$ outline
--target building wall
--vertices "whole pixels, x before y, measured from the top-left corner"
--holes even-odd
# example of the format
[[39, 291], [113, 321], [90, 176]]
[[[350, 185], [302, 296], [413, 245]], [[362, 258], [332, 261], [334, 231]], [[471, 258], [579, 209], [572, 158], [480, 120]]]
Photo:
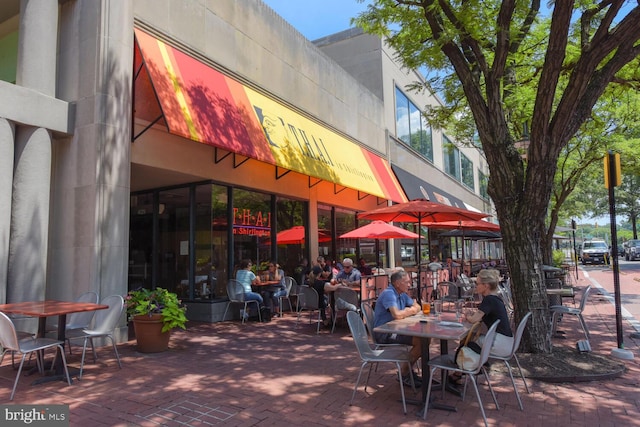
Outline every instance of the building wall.
[[384, 124], [390, 135], [389, 147], [390, 161], [418, 177], [480, 209], [484, 208], [484, 202], [479, 196], [479, 186], [478, 167], [488, 173], [485, 160], [478, 149], [467, 147], [460, 147], [461, 152], [473, 161], [475, 189], [472, 191], [444, 172], [443, 133], [442, 129], [432, 129], [433, 151], [434, 155], [433, 162], [427, 160], [396, 139], [395, 92], [396, 85], [419, 108], [423, 109], [428, 105], [438, 105], [442, 104], [436, 95], [428, 92], [418, 93], [406, 89], [408, 85], [425, 79], [414, 70], [403, 69], [395, 59], [395, 52], [377, 36], [364, 33], [359, 29], [352, 28], [314, 41], [317, 46], [384, 102]]

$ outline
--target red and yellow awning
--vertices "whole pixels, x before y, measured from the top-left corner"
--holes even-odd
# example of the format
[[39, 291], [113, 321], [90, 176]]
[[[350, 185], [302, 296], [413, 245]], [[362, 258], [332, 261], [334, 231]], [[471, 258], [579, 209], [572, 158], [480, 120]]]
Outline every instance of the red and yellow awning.
[[142, 57], [169, 131], [174, 134], [333, 183], [397, 202], [407, 201], [406, 196], [386, 160], [354, 143], [348, 139], [288, 108], [282, 104], [248, 87], [136, 28], [135, 35]]

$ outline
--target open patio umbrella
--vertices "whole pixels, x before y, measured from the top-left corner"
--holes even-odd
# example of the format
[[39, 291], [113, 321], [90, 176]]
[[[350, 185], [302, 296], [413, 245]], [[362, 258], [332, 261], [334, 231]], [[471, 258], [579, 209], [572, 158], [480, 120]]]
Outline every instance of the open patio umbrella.
[[390, 224], [380, 220], [376, 220], [342, 235], [338, 237], [346, 239], [351, 238], [358, 239], [363, 238], [376, 239], [376, 268], [380, 267], [379, 262], [379, 239], [404, 238], [410, 238], [415, 239], [420, 238], [418, 234]]
[[[294, 226], [294, 227], [278, 232], [276, 236], [276, 244], [303, 244], [305, 240], [305, 226]], [[318, 233], [318, 242], [326, 242], [331, 240], [331, 236], [320, 230]]]
[[[417, 199], [407, 202], [401, 203], [364, 212], [358, 214], [358, 218], [375, 220], [405, 222], [418, 223], [418, 249], [416, 257], [418, 268], [418, 278], [420, 278], [421, 270], [421, 226], [426, 222], [436, 223], [450, 221], [478, 220], [490, 215], [484, 213], [471, 211], [437, 203], [422, 199]], [[420, 292], [419, 288], [418, 295], [418, 302], [421, 302]]]

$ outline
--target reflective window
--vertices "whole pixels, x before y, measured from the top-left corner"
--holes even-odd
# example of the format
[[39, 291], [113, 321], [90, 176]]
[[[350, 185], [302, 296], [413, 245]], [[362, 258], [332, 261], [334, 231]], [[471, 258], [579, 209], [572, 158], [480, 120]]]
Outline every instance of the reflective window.
[[431, 129], [419, 108], [413, 103], [408, 98], [400, 89], [396, 87], [396, 137], [417, 152], [429, 160], [433, 162], [433, 155], [432, 136]]
[[444, 168], [445, 172], [454, 178], [459, 181], [461, 180], [460, 161], [460, 152], [458, 148], [443, 134], [443, 146]]
[[238, 267], [242, 259], [250, 259], [256, 267], [257, 272], [266, 270], [271, 257], [271, 229], [272, 225], [271, 210], [271, 195], [235, 188], [233, 188], [233, 217], [232, 221], [234, 241], [233, 250], [234, 269]]
[[473, 163], [464, 153], [460, 153], [461, 163], [461, 167], [462, 183], [467, 187], [473, 191], [475, 190], [474, 171]]

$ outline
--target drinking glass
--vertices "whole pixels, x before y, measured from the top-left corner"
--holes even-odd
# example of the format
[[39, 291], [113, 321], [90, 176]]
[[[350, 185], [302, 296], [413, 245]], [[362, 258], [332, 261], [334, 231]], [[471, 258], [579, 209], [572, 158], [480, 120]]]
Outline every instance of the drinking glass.
[[436, 317], [440, 317], [440, 315], [442, 312], [442, 301], [440, 300], [436, 300], [434, 303], [434, 314]]
[[430, 314], [430, 303], [426, 302], [422, 302], [422, 309], [423, 315], [427, 316], [428, 315]]
[[458, 322], [461, 320], [464, 306], [464, 301], [462, 300], [458, 300], [455, 302], [455, 306], [456, 318]]

